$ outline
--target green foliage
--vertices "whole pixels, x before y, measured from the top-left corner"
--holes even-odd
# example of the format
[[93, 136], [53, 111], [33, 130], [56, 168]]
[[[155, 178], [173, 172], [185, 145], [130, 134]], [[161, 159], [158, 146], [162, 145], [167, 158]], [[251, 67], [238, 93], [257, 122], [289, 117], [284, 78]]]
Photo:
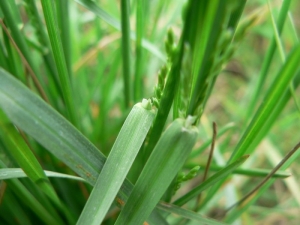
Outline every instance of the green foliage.
[[[117, 8], [115, 1], [65, 0], [18, 1], [0, 1], [0, 223], [7, 224], [176, 224], [231, 224], [235, 222], [254, 224], [257, 218], [267, 221], [269, 216], [278, 211], [286, 212], [286, 221], [299, 221], [299, 215], [292, 215], [288, 209], [300, 205], [300, 190], [296, 185], [298, 163], [299, 113], [298, 86], [300, 82], [299, 68], [300, 46], [297, 35], [299, 28], [291, 15], [297, 15], [298, 1], [285, 0], [281, 3], [239, 0], [218, 0], [210, 1], [188, 0], [171, 1], [121, 0]], [[271, 202], [268, 216], [261, 210], [255, 212], [256, 207], [265, 207]], [[293, 151], [286, 156], [284, 163], [277, 165], [279, 159], [294, 146]], [[211, 145], [212, 161], [208, 160], [207, 148]], [[257, 191], [255, 187], [263, 177], [267, 177]], [[252, 190], [256, 190], [249, 200], [244, 198]], [[276, 197], [277, 189], [284, 192], [283, 197]], [[215, 132], [215, 123], [220, 126], [219, 133]], [[210, 125], [214, 121], [213, 138]], [[284, 183], [288, 189], [279, 188]]]

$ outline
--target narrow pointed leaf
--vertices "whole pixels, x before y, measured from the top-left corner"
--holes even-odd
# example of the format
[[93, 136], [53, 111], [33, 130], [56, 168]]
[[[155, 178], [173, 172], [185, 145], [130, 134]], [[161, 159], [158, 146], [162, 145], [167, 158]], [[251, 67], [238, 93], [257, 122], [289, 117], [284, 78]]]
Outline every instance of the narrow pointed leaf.
[[[17, 178], [23, 178], [27, 177], [27, 174], [20, 168], [3, 168], [1, 169], [0, 170], [0, 180], [12, 179]], [[84, 182], [86, 182], [83, 178], [76, 176], [66, 174], [50, 171], [44, 171], [45, 175], [48, 177], [62, 178], [76, 180]]]
[[116, 222], [116, 225], [126, 224], [130, 225], [141, 224], [146, 220], [161, 198], [167, 189], [179, 170], [183, 165], [185, 161], [192, 149], [196, 141], [198, 132], [196, 127], [187, 125], [187, 120], [181, 119], [175, 119], [160, 139], [148, 160], [135, 185], [129, 197]]
[[175, 214], [187, 219], [199, 222], [200, 224], [219, 225], [225, 225], [225, 223], [219, 222], [219, 221], [208, 218], [205, 217], [195, 212], [185, 209], [182, 208], [175, 205], [162, 202], [161, 203], [158, 207], [158, 208], [167, 212]]
[[232, 173], [233, 169], [234, 170], [244, 162], [249, 156], [247, 155], [245, 156], [243, 156], [239, 159], [229, 165], [220, 171], [216, 173], [198, 186], [193, 189], [186, 194], [175, 201], [174, 204], [180, 206], [184, 205], [186, 203], [192, 199], [196, 197], [203, 191], [209, 187], [216, 183], [225, 177]]
[[102, 222], [118, 192], [144, 140], [153, 121], [155, 114], [153, 109], [147, 109], [142, 105], [149, 103], [151, 108], [151, 103], [144, 99], [143, 103], [138, 103], [134, 106], [123, 125], [121, 130], [104, 165], [104, 166], [99, 176], [92, 192], [89, 198], [77, 223], [82, 225], [89, 224], [94, 224], [96, 225]]

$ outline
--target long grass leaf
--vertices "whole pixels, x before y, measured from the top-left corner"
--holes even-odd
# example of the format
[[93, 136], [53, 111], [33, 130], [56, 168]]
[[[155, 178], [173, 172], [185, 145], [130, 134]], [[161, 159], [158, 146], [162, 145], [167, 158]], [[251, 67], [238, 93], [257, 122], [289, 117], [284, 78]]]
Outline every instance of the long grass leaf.
[[[0, 180], [12, 179], [17, 178], [23, 178], [27, 177], [27, 174], [20, 168], [3, 168], [1, 169], [0, 170]], [[47, 171], [45, 170], [44, 172], [47, 177], [51, 177], [68, 179], [75, 180], [79, 181], [86, 182], [83, 178], [76, 176], [60, 173], [51, 171]]]
[[[269, 175], [270, 170], [266, 169], [245, 168], [244, 168], [238, 168], [233, 171], [232, 170], [232, 174], [236, 174], [243, 175], [251, 177], [265, 177], [268, 173]], [[282, 179], [287, 178], [292, 175], [291, 174], [291, 173], [283, 171], [278, 171], [271, 177]], [[210, 171], [215, 172], [219, 171], [225, 168], [225, 166], [213, 165], [210, 166]], [[198, 164], [192, 163], [194, 164], [188, 164], [186, 167], [190, 169], [194, 168], [196, 166], [200, 166], [200, 169], [198, 170], [204, 170], [205, 168], [205, 164]]]
[[287, 90], [288, 86], [292, 79], [294, 77], [300, 66], [298, 62], [300, 55], [300, 44], [298, 44], [289, 55], [289, 56], [279, 72], [278, 73], [271, 87], [265, 97], [263, 102], [258, 110], [255, 115], [247, 129], [241, 138], [238, 144], [233, 153], [230, 161], [236, 159], [242, 155], [248, 153], [247, 151], [252, 141], [256, 136], [260, 129], [264, 124], [284, 92]]
[[[276, 42], [275, 35], [272, 39], [263, 62], [262, 67], [258, 76], [259, 79], [255, 88], [254, 92], [253, 97], [248, 108], [247, 117], [251, 117], [250, 116], [253, 112], [256, 103], [261, 92], [261, 90], [263, 86], [267, 76], [267, 73], [271, 65], [272, 60], [276, 49]], [[288, 15], [290, 5], [292, 1], [290, 0], [284, 0], [278, 17], [277, 24], [278, 33], [281, 34], [285, 20]]]
[[145, 21], [146, 13], [147, 15], [145, 6], [147, 1], [143, 0], [139, 0], [137, 1], [136, 18], [136, 38], [135, 59], [135, 63], [134, 84], [134, 98], [135, 102], [140, 101], [143, 95], [143, 78], [142, 74], [143, 70], [143, 63], [144, 61], [143, 56], [142, 39], [144, 35], [145, 25], [146, 27]]
[[196, 141], [198, 132], [197, 128], [190, 125], [188, 120], [178, 119], [173, 122], [163, 134], [149, 158], [136, 183], [129, 197], [116, 222], [116, 225], [129, 224], [127, 225], [141, 224], [146, 220], [161, 198], [169, 186], [179, 170], [183, 165], [194, 145]]
[[11, 32], [11, 34], [18, 47], [30, 65], [36, 75], [37, 73], [37, 69], [28, 47], [28, 46], [24, 37], [20, 31], [17, 25], [18, 25], [19, 20], [15, 18], [16, 16], [13, 12], [12, 8], [12, 4], [15, 4], [15, 2], [9, 1], [0, 1], [0, 6], [5, 18], [5, 22], [6, 22]]
[[[32, 211], [36, 213], [36, 215], [46, 224], [50, 224], [48, 225], [55, 224], [60, 225], [64, 224], [61, 219], [58, 215], [57, 212], [52, 210], [52, 208], [47, 207], [40, 203], [37, 199], [19, 180], [13, 179], [11, 180], [6, 180], [7, 183], [12, 191], [18, 198], [21, 202], [29, 207]], [[0, 168], [5, 168], [7, 167], [0, 159]]]
[[70, 79], [70, 76], [68, 72], [66, 61], [64, 54], [61, 40], [58, 27], [57, 20], [55, 12], [55, 6], [53, 0], [41, 0], [42, 5], [45, 19], [52, 49], [60, 81], [61, 87], [62, 92], [64, 100], [65, 101], [68, 114], [70, 120], [76, 127], [77, 123], [77, 119], [76, 117], [72, 91], [72, 87]]
[[[100, 174], [92, 192], [87, 202], [77, 223], [78, 224], [98, 224], [102, 222], [118, 192], [139, 150], [142, 145], [155, 116], [154, 110], [151, 109], [151, 104], [145, 99], [142, 103], [138, 103], [134, 106], [123, 125]], [[150, 109], [144, 108], [148, 106]]]
[[4, 132], [9, 135], [5, 136], [1, 130], [0, 135], [2, 139], [7, 146], [10, 153], [32, 181], [38, 185], [41, 189], [46, 194], [55, 202], [59, 205], [59, 199], [56, 193], [38, 161], [31, 150], [23, 139], [14, 127], [10, 124], [4, 124], [0, 126]]
[[42, 20], [39, 14], [38, 8], [37, 8], [35, 0], [25, 0], [25, 8], [27, 12], [27, 14], [30, 20], [38, 38], [38, 40], [44, 51], [42, 53], [44, 60], [45, 64], [49, 70], [50, 72], [50, 77], [53, 77], [53, 81], [55, 85], [55, 89], [61, 94], [62, 94], [61, 89], [59, 84], [59, 80], [52, 52], [49, 39], [46, 33], [46, 29]]
[[187, 219], [195, 221], [201, 224], [218, 225], [225, 225], [225, 223], [219, 222], [219, 221], [208, 218], [205, 217], [195, 212], [185, 209], [182, 208], [172, 204], [161, 202], [162, 203], [158, 206], [158, 210], [159, 209], [166, 211], [166, 212], [175, 214]]
[[128, 0], [121, 0], [121, 21], [122, 41], [122, 48], [123, 76], [124, 92], [125, 102], [125, 106], [129, 108], [131, 97], [131, 89], [130, 85], [131, 75], [131, 63], [130, 42], [130, 22], [129, 17], [130, 5], [130, 1]]

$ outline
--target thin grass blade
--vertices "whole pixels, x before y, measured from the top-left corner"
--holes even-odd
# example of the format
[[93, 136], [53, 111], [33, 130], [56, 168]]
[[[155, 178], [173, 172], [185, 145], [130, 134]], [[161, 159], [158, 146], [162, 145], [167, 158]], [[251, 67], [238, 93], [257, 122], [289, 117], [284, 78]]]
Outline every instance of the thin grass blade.
[[195, 212], [185, 209], [182, 208], [172, 204], [161, 202], [157, 209], [160, 209], [166, 211], [166, 212], [175, 214], [187, 219], [195, 221], [200, 223], [200, 224], [219, 225], [225, 225], [225, 223], [219, 222], [219, 221], [208, 218], [205, 217]]
[[131, 81], [131, 63], [130, 42], [130, 19], [129, 21], [130, 1], [128, 0], [121, 0], [121, 21], [122, 41], [122, 50], [123, 76], [124, 92], [125, 102], [125, 106], [128, 108], [130, 106], [131, 94], [130, 79]]
[[75, 112], [74, 102], [72, 96], [72, 87], [70, 79], [70, 75], [68, 72], [65, 56], [63, 50], [61, 39], [59, 34], [59, 30], [56, 17], [55, 10], [55, 6], [53, 0], [43, 0], [41, 1], [48, 32], [54, 58], [60, 80], [61, 88], [70, 121], [76, 126], [77, 124], [77, 120]]
[[186, 203], [192, 199], [198, 196], [200, 193], [224, 178], [225, 177], [232, 173], [233, 169], [234, 170], [244, 162], [249, 156], [247, 155], [245, 156], [243, 156], [239, 159], [229, 165], [220, 171], [216, 173], [198, 186], [190, 191], [186, 194], [175, 201], [174, 202], [173, 204], [180, 206], [184, 205]]
[[[28, 177], [26, 173], [20, 168], [3, 168], [1, 169], [0, 170], [0, 180], [12, 179], [17, 178], [23, 178]], [[51, 171], [47, 171], [45, 170], [44, 172], [47, 177], [51, 177], [68, 179], [75, 180], [83, 182], [86, 182], [83, 178], [76, 176], [60, 173]]]
[[[31, 180], [39, 186], [44, 193], [48, 196], [55, 202], [59, 204], [60, 201], [56, 193], [49, 180], [45, 174], [41, 166], [31, 150], [15, 128], [12, 124], [0, 124], [2, 131], [0, 131], [0, 136], [8, 148], [9, 152], [21, 167]], [[5, 136], [3, 132], [10, 134]]]
[[155, 116], [155, 112], [151, 108], [151, 103], [145, 100], [141, 103], [138, 103], [134, 106], [123, 125], [100, 174], [97, 180], [93, 190], [85, 206], [77, 223], [82, 225], [89, 224], [98, 224], [102, 222], [118, 192], [139, 150], [142, 145]]
[[115, 224], [117, 225], [126, 224], [141, 224], [146, 220], [161, 198], [167, 189], [179, 170], [183, 165], [194, 145], [196, 141], [198, 132], [196, 127], [190, 125], [189, 119], [186, 120], [182, 119], [178, 119], [173, 122], [164, 133], [153, 151], [139, 177], [130, 195]]

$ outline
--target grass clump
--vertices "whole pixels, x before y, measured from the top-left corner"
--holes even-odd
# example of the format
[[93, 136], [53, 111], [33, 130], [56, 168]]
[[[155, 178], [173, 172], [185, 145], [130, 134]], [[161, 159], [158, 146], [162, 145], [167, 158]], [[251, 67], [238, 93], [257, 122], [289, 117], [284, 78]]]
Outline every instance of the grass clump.
[[[300, 205], [299, 191], [296, 184], [297, 175], [298, 140], [299, 112], [298, 98], [300, 45], [297, 36], [297, 18], [292, 16], [299, 3], [287, 0], [279, 4], [269, 1], [222, 0], [210, 1], [135, 1], [121, 0], [118, 7], [111, 1], [102, 2], [87, 0], [64, 1], [44, 0], [26, 0], [22, 1], [0, 1], [0, 179], [0, 221], [7, 224], [213, 224], [252, 223], [266, 222], [280, 210], [285, 216], [276, 220], [292, 223], [300, 217], [285, 210], [283, 205], [289, 209]], [[269, 215], [263, 214], [262, 208], [269, 211]], [[290, 181], [283, 179], [291, 175]]]

